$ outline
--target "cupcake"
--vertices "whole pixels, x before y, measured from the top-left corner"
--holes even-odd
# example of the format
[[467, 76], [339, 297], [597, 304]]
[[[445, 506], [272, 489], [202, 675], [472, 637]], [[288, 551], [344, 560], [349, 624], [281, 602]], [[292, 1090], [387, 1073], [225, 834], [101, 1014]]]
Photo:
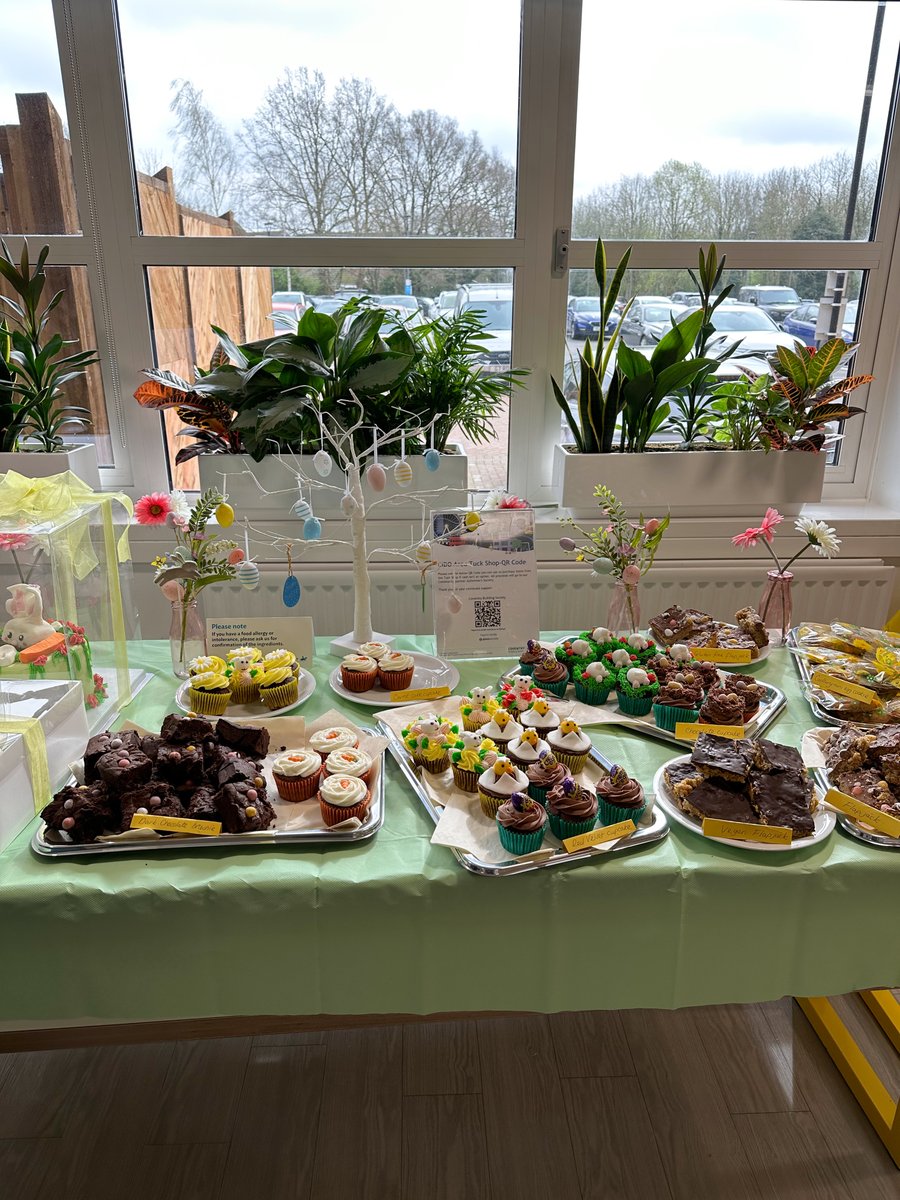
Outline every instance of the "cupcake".
[[603, 655], [602, 661], [610, 671], [623, 671], [640, 665], [636, 654], [629, 646], [621, 645]]
[[267, 669], [274, 667], [279, 667], [286, 666], [290, 668], [295, 676], [299, 676], [300, 668], [295, 655], [290, 651], [282, 647], [268, 652], [262, 659], [262, 665]]
[[528, 767], [526, 771], [529, 795], [540, 803], [544, 803], [549, 791], [571, 776], [568, 768], [558, 761], [552, 751], [548, 749], [541, 754], [537, 762]]
[[687, 669], [700, 677], [704, 691], [708, 691], [720, 685], [720, 676], [718, 667], [714, 663], [703, 661], [699, 661], [693, 660]]
[[460, 710], [463, 720], [463, 729], [474, 733], [490, 721], [493, 713], [498, 708], [498, 702], [491, 687], [472, 688], [467, 695], [460, 702]]
[[390, 651], [390, 647], [386, 643], [375, 641], [370, 641], [361, 644], [358, 648], [357, 653], [367, 656], [378, 662]]
[[341, 774], [334, 774], [323, 778], [319, 790], [319, 798], [322, 817], [325, 825], [330, 827], [354, 817], [363, 821], [369, 808], [370, 800], [369, 790], [363, 780], [357, 777]]
[[698, 720], [702, 724], [734, 726], [742, 726], [744, 722], [744, 702], [736, 692], [729, 691], [724, 688], [716, 688], [710, 692], [700, 708]]
[[412, 682], [415, 665], [414, 659], [411, 655], [401, 652], [387, 651], [377, 663], [378, 678], [384, 688], [390, 691], [395, 691], [408, 689]]
[[665, 683], [681, 669], [680, 664], [674, 661], [667, 652], [658, 652], [646, 661], [643, 665], [646, 670], [655, 674], [661, 685]]
[[488, 738], [496, 744], [501, 753], [505, 754], [508, 744], [522, 734], [522, 727], [518, 722], [509, 712], [499, 708], [492, 715], [490, 720], [480, 728], [483, 737]]
[[766, 693], [766, 688], [753, 677], [748, 675], [725, 675], [722, 685], [725, 689], [739, 695], [744, 705], [743, 715], [745, 724], [755, 716]]
[[510, 741], [506, 749], [507, 755], [515, 765], [525, 770], [538, 761], [541, 754], [549, 749], [547, 742], [539, 736], [538, 732], [533, 729], [523, 729], [520, 735]]
[[560, 724], [560, 717], [551, 707], [548, 701], [544, 698], [538, 698], [522, 713], [519, 719], [523, 728], [535, 728], [543, 737], [548, 732], [558, 728]]
[[537, 639], [529, 639], [526, 644], [525, 648], [519, 657], [519, 673], [525, 675], [531, 675], [535, 664], [543, 658], [546, 652]]
[[567, 666], [548, 653], [540, 662], [535, 665], [533, 672], [534, 681], [541, 689], [559, 697], [564, 697], [569, 681], [569, 671]]
[[617, 648], [621, 645], [620, 641], [611, 630], [605, 627], [595, 627], [589, 634], [583, 635], [594, 644], [595, 650], [595, 657], [601, 657], [605, 654]]
[[332, 751], [325, 760], [323, 769], [325, 776], [340, 774], [350, 775], [361, 779], [368, 785], [370, 784], [373, 765], [373, 759], [368, 753], [360, 749], [347, 748]]
[[484, 738], [478, 733], [464, 731], [449, 749], [451, 767], [455, 786], [461, 790], [473, 794], [477, 792], [478, 780], [480, 776], [497, 758], [497, 750], [493, 742]]
[[359, 745], [359, 740], [356, 734], [348, 727], [336, 726], [319, 730], [309, 736], [308, 741], [309, 747], [317, 752], [323, 761], [334, 749], [355, 748]]
[[498, 833], [502, 846], [512, 855], [523, 855], [532, 853], [540, 848], [548, 820], [546, 811], [541, 805], [522, 792], [515, 792], [499, 808], [496, 815]]
[[595, 786], [598, 800], [600, 824], [612, 825], [630, 818], [637, 826], [645, 810], [646, 803], [642, 786], [628, 775], [622, 767], [614, 766], [610, 775]]
[[577, 666], [583, 666], [595, 659], [596, 653], [593, 643], [583, 638], [570, 639], [566, 638], [554, 649], [554, 654], [558, 662], [566, 666], [570, 681], [573, 677], [574, 671]]
[[678, 722], [693, 723], [697, 721], [700, 707], [703, 701], [702, 689], [698, 686], [693, 688], [674, 679], [668, 683], [661, 685], [653, 704], [653, 713], [657, 726], [671, 732], [675, 731]]
[[294, 750], [275, 758], [272, 771], [278, 793], [283, 800], [297, 802], [310, 799], [316, 795], [322, 771], [322, 761], [317, 752], [310, 750]]
[[291, 706], [297, 703], [298, 697], [298, 680], [289, 666], [266, 668], [258, 680], [259, 692], [259, 698], [270, 711]]
[[359, 693], [365, 692], [375, 686], [378, 678], [378, 665], [375, 659], [361, 653], [355, 653], [344, 656], [340, 668], [342, 685], [350, 692]]
[[191, 676], [189, 682], [189, 702], [194, 712], [206, 715], [220, 715], [224, 713], [231, 698], [231, 690], [228, 678], [224, 671], [210, 670]]
[[657, 654], [657, 647], [653, 641], [642, 634], [635, 632], [626, 636], [624, 640], [628, 649], [637, 656], [639, 662], [642, 665]]
[[436, 714], [430, 713], [418, 716], [410, 725], [401, 731], [404, 746], [410, 751], [414, 762], [434, 774], [438, 774], [446, 770], [450, 764], [449, 747], [458, 737], [458, 727], [449, 725]]
[[649, 714], [660, 687], [655, 675], [638, 666], [620, 672], [616, 685], [618, 703], [621, 710], [628, 715], [641, 716]]
[[221, 657], [213, 655], [199, 656], [190, 661], [188, 665], [189, 676], [191, 676], [209, 671], [225, 672], [227, 664]]
[[499, 698], [499, 706], [508, 711], [516, 718], [522, 712], [537, 698], [543, 694], [541, 689], [536, 687], [532, 678], [523, 674], [517, 674], [502, 682], [502, 690]]
[[506, 757], [501, 755], [483, 771], [478, 780], [478, 793], [483, 812], [489, 817], [494, 817], [500, 805], [514, 793], [527, 791], [528, 783], [527, 776]]
[[260, 664], [260, 651], [248, 647], [229, 652], [226, 671], [231, 691], [231, 703], [244, 704], [256, 702], [259, 698], [259, 681], [264, 672]]
[[617, 678], [602, 661], [594, 661], [583, 666], [576, 666], [574, 670], [574, 683], [576, 699], [584, 703], [598, 705], [606, 703]]
[[575, 721], [568, 718], [562, 721], [558, 729], [550, 732], [547, 737], [547, 743], [559, 762], [568, 768], [573, 775], [580, 773], [586, 763], [591, 746], [590, 738], [583, 732]]
[[594, 792], [580, 785], [573, 778], [569, 777], [548, 791], [546, 799], [546, 807], [552, 832], [561, 840], [588, 832], [594, 828], [598, 812], [598, 799]]

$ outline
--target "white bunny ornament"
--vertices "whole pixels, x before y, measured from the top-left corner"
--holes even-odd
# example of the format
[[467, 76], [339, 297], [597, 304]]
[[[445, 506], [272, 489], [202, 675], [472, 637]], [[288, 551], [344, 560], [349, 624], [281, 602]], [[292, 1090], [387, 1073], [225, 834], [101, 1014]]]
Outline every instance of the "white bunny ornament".
[[18, 652], [46, 639], [55, 633], [56, 629], [43, 618], [41, 593], [37, 586], [20, 583], [8, 587], [11, 597], [6, 603], [6, 610], [11, 619], [6, 622], [2, 635], [2, 643], [11, 646]]

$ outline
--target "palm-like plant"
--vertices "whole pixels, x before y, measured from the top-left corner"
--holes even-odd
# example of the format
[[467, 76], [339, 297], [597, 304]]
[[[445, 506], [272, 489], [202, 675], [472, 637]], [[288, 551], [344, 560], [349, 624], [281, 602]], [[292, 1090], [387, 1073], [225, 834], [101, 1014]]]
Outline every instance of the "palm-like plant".
[[43, 305], [43, 294], [47, 281], [44, 265], [49, 254], [49, 246], [43, 247], [33, 268], [25, 243], [18, 266], [14, 262], [5, 241], [0, 240], [0, 273], [19, 299], [0, 294], [0, 301], [6, 308], [6, 320], [0, 323], [0, 450], [10, 451], [34, 448], [49, 451], [61, 450], [63, 443], [62, 430], [67, 427], [90, 427], [92, 414], [85, 407], [61, 404], [64, 386], [85, 374], [87, 367], [98, 360], [94, 350], [65, 354], [66, 341], [57, 333], [43, 341], [52, 312], [63, 298], [64, 290], [58, 291]]

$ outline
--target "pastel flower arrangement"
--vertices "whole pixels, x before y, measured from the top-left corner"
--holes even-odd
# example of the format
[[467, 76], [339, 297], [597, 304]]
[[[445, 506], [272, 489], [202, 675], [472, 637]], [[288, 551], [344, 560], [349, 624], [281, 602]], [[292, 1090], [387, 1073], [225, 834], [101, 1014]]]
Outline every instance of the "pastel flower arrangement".
[[663, 536], [670, 522], [670, 517], [645, 519], [642, 514], [636, 522], [629, 519], [623, 506], [609, 488], [599, 484], [594, 491], [606, 524], [590, 531], [584, 530], [569, 517], [563, 522], [571, 526], [587, 539], [587, 544], [579, 545], [570, 537], [562, 537], [559, 544], [566, 553], [574, 553], [576, 562], [591, 561], [595, 572], [606, 573], [606, 569], [600, 564], [609, 563], [609, 573], [629, 585], [636, 585], [652, 565]]
[[793, 563], [812, 547], [822, 558], [831, 559], [838, 555], [841, 543], [834, 529], [824, 522], [805, 517], [798, 518], [794, 524], [795, 529], [806, 536], [807, 542], [782, 566], [772, 546], [775, 530], [785, 519], [775, 508], [769, 507], [759, 526], [749, 528], [733, 537], [732, 544], [742, 549], [753, 548], [761, 544], [771, 556], [780, 575], [786, 573]]

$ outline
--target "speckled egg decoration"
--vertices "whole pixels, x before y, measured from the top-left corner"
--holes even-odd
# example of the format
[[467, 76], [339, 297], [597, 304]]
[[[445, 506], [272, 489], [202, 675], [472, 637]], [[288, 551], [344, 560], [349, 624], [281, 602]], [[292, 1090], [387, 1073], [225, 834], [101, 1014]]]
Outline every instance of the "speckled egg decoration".
[[314, 468], [321, 478], [325, 478], [330, 474], [333, 467], [333, 461], [327, 451], [320, 449], [315, 455], [313, 459], [313, 464]]

